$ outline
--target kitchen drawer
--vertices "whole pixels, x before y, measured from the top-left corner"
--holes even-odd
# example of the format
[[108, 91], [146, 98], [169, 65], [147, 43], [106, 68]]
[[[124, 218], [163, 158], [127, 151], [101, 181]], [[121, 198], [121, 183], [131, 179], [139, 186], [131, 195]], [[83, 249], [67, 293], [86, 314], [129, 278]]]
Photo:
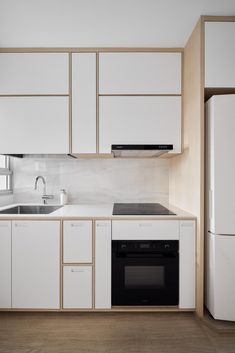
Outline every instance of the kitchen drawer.
[[179, 221], [175, 220], [171, 220], [167, 221], [163, 220], [155, 221], [142, 220], [144, 221], [130, 220], [125, 220], [121, 221], [112, 221], [112, 240], [144, 240], [148, 239], [149, 240], [154, 239], [158, 240], [179, 239]]
[[63, 271], [63, 308], [74, 308], [88, 309], [92, 308], [92, 266], [64, 266]]
[[92, 221], [63, 221], [63, 259], [64, 263], [92, 263]]

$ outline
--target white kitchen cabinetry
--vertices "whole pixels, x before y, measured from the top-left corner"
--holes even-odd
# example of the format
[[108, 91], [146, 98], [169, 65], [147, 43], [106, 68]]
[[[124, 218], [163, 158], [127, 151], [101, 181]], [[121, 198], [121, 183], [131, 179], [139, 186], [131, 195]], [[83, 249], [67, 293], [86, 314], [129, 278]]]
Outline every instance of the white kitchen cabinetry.
[[164, 221], [162, 220], [157, 221], [157, 220], [152, 221], [150, 220], [123, 220], [119, 221], [112, 221], [112, 240], [146, 240], [144, 239], [151, 240], [179, 240], [179, 221], [177, 220]]
[[11, 308], [11, 221], [0, 221], [0, 308]]
[[100, 113], [99, 114], [99, 129], [100, 133], [99, 140], [99, 153], [111, 153], [111, 144], [173, 144], [173, 152], [177, 153], [181, 152], [181, 97], [158, 96], [126, 97], [121, 96], [117, 97], [113, 96], [101, 96], [99, 104]]
[[73, 53], [72, 56], [72, 128], [72, 153], [78, 154], [96, 153], [96, 53]]
[[1, 70], [0, 91], [0, 95], [23, 95], [32, 94], [36, 95], [45, 94], [68, 94], [68, 53], [0, 53], [0, 66]]
[[195, 226], [195, 221], [185, 221], [179, 221], [180, 229], [179, 255], [180, 260], [179, 267], [179, 276], [180, 280], [179, 293], [179, 308], [195, 308], [196, 272], [196, 249]]
[[95, 309], [111, 309], [111, 221], [96, 221], [95, 226]]
[[235, 45], [234, 41], [235, 35], [235, 22], [206, 22], [205, 25], [205, 87], [209, 88], [212, 87], [235, 87]]
[[92, 309], [92, 266], [64, 266], [63, 269], [63, 308], [68, 309]]
[[181, 53], [165, 52], [137, 52], [119, 53], [103, 53], [99, 54], [99, 93], [102, 94], [181, 94]]
[[12, 308], [52, 309], [59, 309], [60, 303], [60, 221], [22, 221], [12, 221]]
[[92, 221], [63, 221], [63, 259], [64, 263], [92, 263]]
[[69, 137], [68, 108], [68, 97], [48, 97], [0, 97], [0, 152], [3, 154], [63, 154], [69, 153]]

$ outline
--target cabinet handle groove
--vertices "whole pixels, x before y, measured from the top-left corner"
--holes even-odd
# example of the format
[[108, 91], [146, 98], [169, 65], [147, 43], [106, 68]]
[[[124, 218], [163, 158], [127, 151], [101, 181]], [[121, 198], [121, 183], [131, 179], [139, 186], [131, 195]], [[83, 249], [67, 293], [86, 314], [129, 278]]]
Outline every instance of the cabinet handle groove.
[[71, 272], [74, 273], [78, 272], [79, 273], [83, 273], [86, 271], [83, 269], [71, 269]]

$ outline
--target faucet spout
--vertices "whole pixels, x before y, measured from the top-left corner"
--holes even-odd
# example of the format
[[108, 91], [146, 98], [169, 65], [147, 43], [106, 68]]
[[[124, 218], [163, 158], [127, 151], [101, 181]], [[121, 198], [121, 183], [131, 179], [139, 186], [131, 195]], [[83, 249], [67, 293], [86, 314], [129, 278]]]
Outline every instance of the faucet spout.
[[43, 195], [47, 194], [46, 193], [46, 182], [44, 177], [42, 176], [37, 176], [35, 180], [34, 190], [37, 190], [38, 181], [41, 179], [43, 184]]

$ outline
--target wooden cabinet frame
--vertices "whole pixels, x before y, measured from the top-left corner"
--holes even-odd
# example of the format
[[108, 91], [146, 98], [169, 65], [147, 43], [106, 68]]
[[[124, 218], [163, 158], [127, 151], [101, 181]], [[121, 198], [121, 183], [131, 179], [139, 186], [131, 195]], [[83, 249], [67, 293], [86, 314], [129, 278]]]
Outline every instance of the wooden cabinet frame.
[[[95, 47], [93, 48], [0, 48], [0, 53], [69, 53], [69, 63], [68, 67], [69, 77], [69, 88], [68, 95], [64, 95], [69, 97], [69, 117], [68, 121], [69, 131], [69, 154], [77, 158], [113, 158], [112, 153], [104, 154], [99, 153], [99, 86], [99, 53], [106, 52], [124, 52], [152, 52], [181, 53], [181, 94], [153, 94], [153, 96], [182, 96], [183, 88], [182, 71], [183, 73], [183, 56], [184, 48], [143, 48], [139, 47], [131, 48], [125, 48], [119, 47], [115, 48]], [[72, 53], [96, 53], [96, 153], [90, 154], [74, 154], [72, 150]], [[167, 158], [172, 157], [178, 155], [169, 153], [163, 157]], [[31, 95], [20, 95], [23, 96], [39, 96], [35, 94]], [[62, 96], [58, 94], [51, 96]], [[126, 96], [132, 96], [130, 93]], [[183, 135], [181, 130], [181, 139]], [[15, 96], [13, 95], [4, 95], [7, 96]], [[182, 113], [181, 115], [181, 122], [182, 120]], [[151, 96], [151, 94], [147, 96]]]
[[196, 296], [196, 312], [199, 317], [203, 317], [204, 313], [204, 215], [205, 209], [204, 205], [205, 201], [204, 193], [205, 185], [205, 126], [204, 101], [214, 94], [218, 94], [235, 93], [235, 88], [215, 88], [205, 89], [205, 22], [213, 21], [218, 22], [235, 21], [235, 16], [201, 16], [184, 49], [183, 88], [182, 112], [183, 116], [182, 127], [182, 140], [184, 153], [170, 160], [170, 203], [187, 210], [197, 217], [197, 258], [196, 262], [197, 268], [197, 276], [196, 281], [197, 285]]

